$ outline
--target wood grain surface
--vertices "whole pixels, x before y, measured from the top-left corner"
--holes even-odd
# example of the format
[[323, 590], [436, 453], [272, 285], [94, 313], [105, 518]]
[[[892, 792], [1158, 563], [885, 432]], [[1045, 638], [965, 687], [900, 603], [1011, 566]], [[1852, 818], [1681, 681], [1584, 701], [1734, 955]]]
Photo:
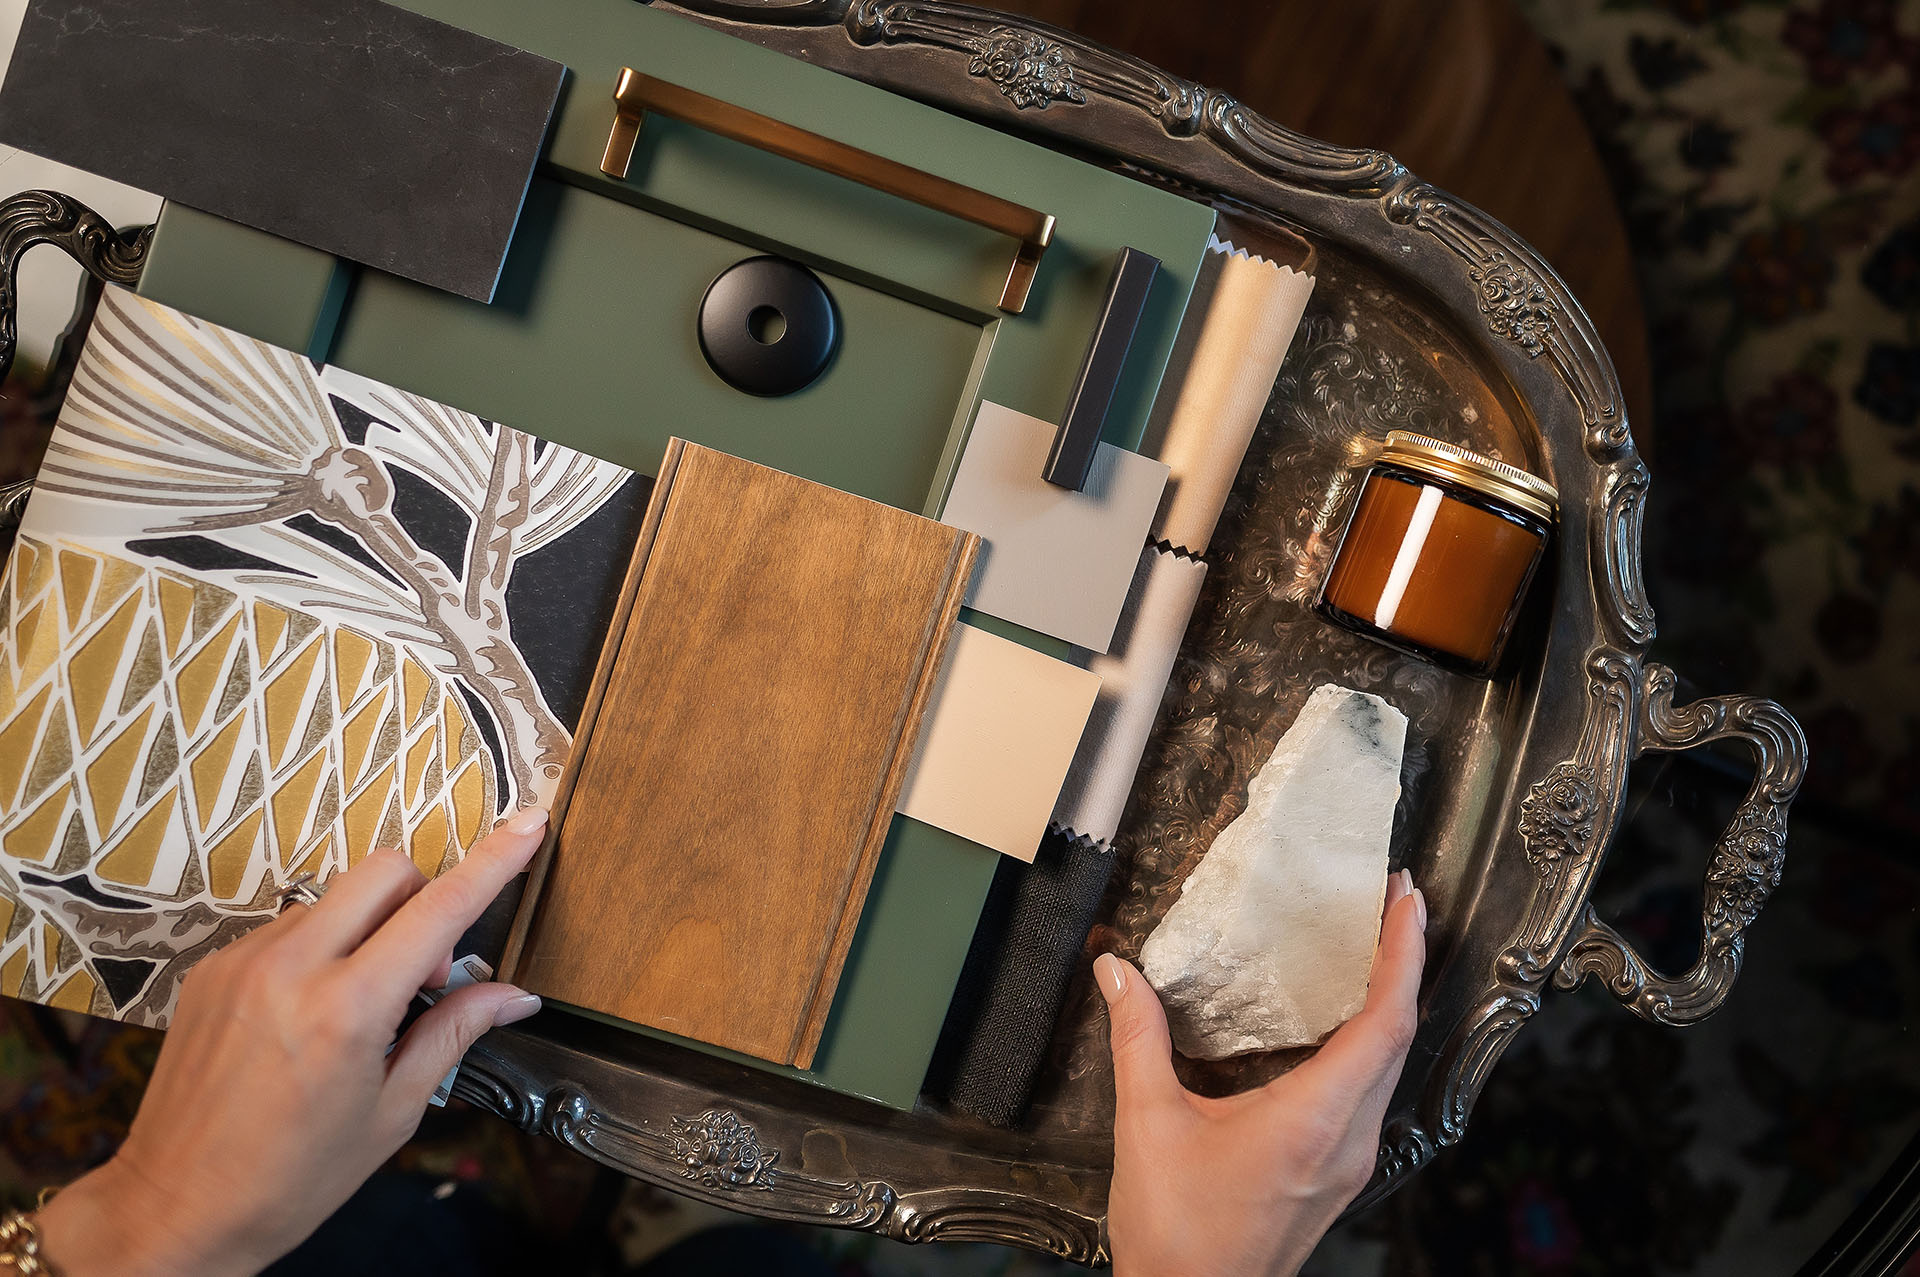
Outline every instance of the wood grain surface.
[[810, 1065], [980, 543], [972, 534], [676, 439], [663, 463], [629, 577], [625, 629], [611, 634], [555, 814], [555, 835], [514, 978], [542, 996], [784, 1064]]
[[1594, 143], [1548, 51], [1509, 0], [1346, 0], [1211, 0], [1203, 6], [1158, 0], [992, 0], [993, 5], [1056, 25], [1229, 93], [1287, 127], [1336, 144], [1385, 148], [1416, 174], [1479, 206], [1515, 230], [1549, 261], [1592, 317], [1621, 378], [1636, 441], [1645, 454], [1653, 421], [1645, 318], [1623, 221]]

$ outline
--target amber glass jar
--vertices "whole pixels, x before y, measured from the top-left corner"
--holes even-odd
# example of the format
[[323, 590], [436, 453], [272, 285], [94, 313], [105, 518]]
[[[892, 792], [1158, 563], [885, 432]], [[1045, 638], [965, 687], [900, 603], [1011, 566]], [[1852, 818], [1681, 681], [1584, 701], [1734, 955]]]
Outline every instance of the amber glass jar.
[[1525, 470], [1413, 432], [1394, 431], [1367, 474], [1317, 605], [1321, 613], [1338, 624], [1456, 671], [1487, 678], [1498, 665], [1504, 643], [1550, 541], [1558, 513], [1555, 488]]

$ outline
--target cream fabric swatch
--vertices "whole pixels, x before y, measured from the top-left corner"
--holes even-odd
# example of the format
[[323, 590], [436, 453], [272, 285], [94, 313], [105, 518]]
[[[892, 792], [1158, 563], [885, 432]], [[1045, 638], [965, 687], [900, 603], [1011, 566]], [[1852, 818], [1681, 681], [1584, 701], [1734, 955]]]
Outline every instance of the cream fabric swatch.
[[1028, 862], [1034, 858], [1101, 684], [1098, 675], [963, 623], [956, 626], [896, 810], [900, 813]]
[[980, 534], [986, 540], [967, 601], [969, 607], [1093, 650], [1106, 650], [1126, 594], [1138, 546], [1143, 543], [1168, 476], [1165, 464], [1106, 443], [1099, 444], [1084, 492], [1076, 492], [1047, 483], [1041, 475], [1056, 431], [1054, 424], [985, 400], [980, 405], [940, 516], [942, 522]]
[[1313, 288], [1313, 277], [1214, 238], [1203, 263], [1141, 451], [1168, 464], [1171, 474], [1153, 525], [1152, 537], [1199, 556], [1205, 552]]
[[1109, 653], [1084, 655], [1088, 669], [1100, 678], [1100, 692], [1053, 815], [1053, 824], [1103, 843], [1113, 839], [1206, 573], [1206, 564], [1149, 546], [1141, 556]]

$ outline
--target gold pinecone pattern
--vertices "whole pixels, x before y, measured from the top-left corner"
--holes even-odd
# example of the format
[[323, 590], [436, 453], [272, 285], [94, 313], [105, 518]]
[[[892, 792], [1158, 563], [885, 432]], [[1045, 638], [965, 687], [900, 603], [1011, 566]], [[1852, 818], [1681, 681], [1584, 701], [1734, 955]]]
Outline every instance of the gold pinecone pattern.
[[[309, 870], [324, 880], [379, 845], [402, 845], [429, 876], [452, 864], [493, 820], [499, 787], [493, 761], [457, 689], [401, 646], [176, 572], [76, 545], [21, 538], [0, 584], [0, 920], [0, 993], [103, 1015], [125, 1010], [132, 997], [110, 998], [93, 960], [164, 954], [167, 918], [199, 905], [225, 915], [266, 915], [286, 881]], [[138, 1018], [164, 1021], [176, 976], [161, 1005]]]

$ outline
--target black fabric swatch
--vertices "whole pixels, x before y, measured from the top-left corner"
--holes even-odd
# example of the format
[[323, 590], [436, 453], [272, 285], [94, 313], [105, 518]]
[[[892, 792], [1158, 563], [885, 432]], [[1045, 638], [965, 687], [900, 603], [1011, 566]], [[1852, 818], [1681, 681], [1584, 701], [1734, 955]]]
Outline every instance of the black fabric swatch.
[[1056, 1023], [1113, 869], [1113, 853], [1097, 844], [1049, 832], [1030, 865], [1005, 857], [998, 867], [923, 1089], [934, 1099], [995, 1126], [1013, 1126], [1024, 1115], [1045, 1062]]

